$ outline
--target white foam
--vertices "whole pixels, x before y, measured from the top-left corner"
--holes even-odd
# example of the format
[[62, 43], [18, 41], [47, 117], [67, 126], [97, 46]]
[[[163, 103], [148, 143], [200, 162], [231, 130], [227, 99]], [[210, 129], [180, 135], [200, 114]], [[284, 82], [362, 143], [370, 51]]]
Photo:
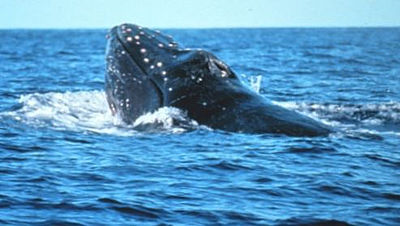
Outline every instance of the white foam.
[[316, 116], [324, 118], [337, 119], [337, 120], [344, 119], [357, 121], [367, 125], [380, 125], [384, 123], [400, 123], [400, 102], [369, 103], [363, 104], [327, 104], [323, 103], [287, 102], [278, 102], [272, 101], [276, 104], [286, 108], [295, 110], [309, 114], [313, 114]]
[[[22, 106], [18, 110], [0, 113], [1, 117], [11, 117], [14, 119], [33, 126], [44, 127], [48, 127], [58, 130], [66, 130], [101, 133], [128, 136], [137, 134], [140, 127], [153, 129], [157, 131], [173, 133], [178, 133], [193, 129], [207, 127], [200, 127], [197, 122], [189, 118], [185, 112], [176, 108], [170, 107], [163, 107], [154, 112], [146, 114], [140, 117], [131, 125], [126, 125], [119, 117], [111, 115], [104, 91], [78, 91], [76, 92], [64, 92], [36, 93], [21, 96], [18, 101]], [[293, 102], [279, 102], [273, 101], [273, 103], [289, 109], [297, 111], [324, 123], [336, 128], [340, 128], [344, 131], [356, 131], [364, 128], [372, 130], [372, 133], [377, 133], [381, 134], [388, 133], [398, 136], [400, 125], [400, 103], [396, 102], [359, 104], [355, 105], [345, 104], [336, 104]], [[257, 79], [256, 83], [260, 83], [262, 79]]]
[[273, 101], [273, 103], [289, 109], [297, 111], [340, 130], [345, 134], [353, 134], [354, 136], [365, 135], [391, 135], [398, 136], [400, 127], [400, 102], [369, 103], [361, 104], [334, 104], [294, 102], [279, 102]]
[[161, 107], [157, 111], [145, 114], [136, 119], [132, 126], [135, 128], [142, 127], [146, 127], [149, 125], [156, 128], [158, 132], [165, 131], [175, 133], [180, 133], [184, 132], [188, 129], [195, 128], [199, 127], [198, 123], [194, 120], [190, 119], [185, 112], [177, 108], [171, 107]]
[[[36, 93], [21, 96], [18, 101], [23, 107], [15, 111], [4, 112], [0, 113], [3, 116], [8, 116], [32, 126], [45, 127], [50, 127], [56, 130], [67, 130], [87, 132], [92, 132], [128, 136], [139, 133], [133, 128], [139, 125], [155, 123], [163, 131], [175, 133], [184, 132], [189, 126], [197, 126], [196, 122], [187, 118], [186, 114], [178, 109], [170, 107], [161, 108], [153, 113], [146, 114], [140, 117], [135, 121], [134, 126], [125, 124], [120, 118], [111, 114], [105, 95], [104, 91], [79, 91], [75, 92], [69, 92], [61, 93], [57, 92], [43, 93]], [[181, 122], [177, 125], [173, 122]]]
[[42, 127], [50, 126], [56, 129], [79, 130], [107, 133], [112, 133], [112, 129], [122, 124], [121, 120], [112, 116], [105, 98], [104, 92], [98, 91], [81, 91], [77, 92], [69, 92], [61, 93], [53, 92], [41, 94], [39, 93], [24, 95], [19, 98], [18, 102], [22, 104], [22, 108], [16, 111], [6, 113], [7, 114], [27, 124]]

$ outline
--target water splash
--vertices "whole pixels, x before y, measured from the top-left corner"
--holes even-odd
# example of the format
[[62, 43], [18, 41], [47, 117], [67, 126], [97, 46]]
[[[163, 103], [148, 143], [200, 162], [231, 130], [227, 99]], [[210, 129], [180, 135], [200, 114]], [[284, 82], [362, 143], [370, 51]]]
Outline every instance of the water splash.
[[297, 110], [306, 113], [313, 115], [319, 118], [323, 118], [336, 121], [352, 123], [361, 123], [367, 125], [398, 124], [400, 124], [400, 102], [369, 103], [363, 104], [342, 104], [320, 103], [307, 103], [303, 102], [299, 103], [295, 102], [274, 102], [274, 103], [289, 109]]
[[255, 92], [260, 93], [261, 84], [262, 80], [262, 76], [260, 75], [256, 75], [258, 76], [251, 76], [250, 79], [250, 86]]
[[112, 134], [126, 136], [134, 135], [140, 132], [150, 132], [154, 130], [176, 133], [183, 132], [194, 127], [198, 126], [196, 122], [188, 118], [184, 112], [178, 109], [170, 107], [161, 108], [155, 112], [146, 114], [138, 118], [133, 125], [127, 125], [117, 116], [112, 116], [105, 95], [104, 91], [78, 91], [76, 92], [69, 92], [61, 93], [57, 92], [43, 93], [36, 93], [21, 96], [18, 101], [22, 107], [14, 111], [4, 112], [0, 113], [0, 117], [10, 117], [16, 120], [29, 125], [39, 127], [50, 127], [57, 130], [66, 130]]
[[[189, 118], [185, 112], [179, 109], [172, 107], [163, 107], [154, 112], [148, 113], [140, 117], [131, 125], [127, 125], [118, 117], [112, 116], [107, 103], [104, 91], [78, 91], [76, 92], [64, 92], [36, 93], [21, 96], [18, 101], [21, 106], [16, 110], [0, 113], [0, 117], [10, 117], [13, 119], [32, 126], [43, 127], [49, 127], [58, 130], [66, 130], [101, 133], [128, 136], [143, 132], [157, 132], [178, 133], [201, 128], [208, 128], [204, 126], [201, 126], [195, 121]], [[396, 135], [400, 134], [400, 103], [396, 102], [379, 103], [371, 104], [340, 104], [318, 103], [292, 102], [273, 102], [276, 104], [299, 112], [331, 126], [340, 129], [346, 133], [363, 133], [367, 130], [374, 134], [391, 133]], [[253, 88], [256, 92], [262, 80], [256, 76], [250, 79]]]
[[400, 134], [400, 102], [369, 103], [361, 104], [344, 104], [322, 103], [289, 102], [280, 102], [272, 101], [276, 104], [289, 109], [294, 110], [341, 130], [342, 134], [353, 136], [376, 136], [385, 134], [399, 136]]
[[180, 133], [197, 128], [199, 128], [199, 124], [194, 120], [190, 119], [185, 112], [177, 108], [171, 107], [161, 107], [157, 111], [145, 114], [141, 116], [133, 123], [133, 127], [137, 130], [143, 130], [148, 132], [152, 131], [157, 132], [161, 132], [163, 131], [175, 133]]
[[244, 75], [246, 74], [241, 74], [241, 81], [246, 85], [257, 93], [261, 93], [260, 92], [262, 81], [262, 76], [260, 75], [250, 76]]

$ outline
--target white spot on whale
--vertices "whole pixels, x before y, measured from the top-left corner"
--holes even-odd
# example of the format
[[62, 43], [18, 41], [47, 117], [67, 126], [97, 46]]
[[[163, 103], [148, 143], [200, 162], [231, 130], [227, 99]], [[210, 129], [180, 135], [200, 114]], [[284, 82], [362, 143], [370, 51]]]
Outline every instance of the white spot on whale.
[[140, 35], [144, 35], [145, 33], [142, 31], [139, 32]]
[[144, 58], [143, 60], [146, 64], [147, 62], [148, 64], [149, 60], [148, 58]]
[[144, 49], [143, 47], [140, 51], [141, 53], [145, 53], [146, 51], [145, 47]]
[[136, 45], [140, 45], [140, 42], [138, 41], [137, 40]]
[[154, 65], [150, 65], [150, 69], [154, 69], [156, 67]]
[[121, 54], [124, 55], [126, 53], [123, 49], [123, 51], [121, 51]]
[[202, 104], [203, 106], [207, 106], [207, 102], [203, 102]]
[[227, 72], [224, 70], [222, 70], [221, 73], [221, 77], [227, 77]]
[[163, 48], [165, 46], [161, 43], [160, 43], [157, 45], [161, 48]]
[[126, 30], [127, 32], [131, 32], [133, 30], [131, 28], [127, 28]]
[[165, 76], [166, 75], [166, 71], [162, 71], [161, 74]]
[[156, 66], [157, 64], [157, 67], [162, 67], [163, 63], [162, 65], [162, 62], [157, 62]]
[[129, 42], [131, 42], [133, 40], [132, 37], [129, 36], [125, 39]]
[[171, 91], [174, 89], [171, 87], [170, 86], [168, 90]]
[[137, 41], [138, 39], [139, 41], [140, 37], [139, 35], [135, 35], [134, 37]]

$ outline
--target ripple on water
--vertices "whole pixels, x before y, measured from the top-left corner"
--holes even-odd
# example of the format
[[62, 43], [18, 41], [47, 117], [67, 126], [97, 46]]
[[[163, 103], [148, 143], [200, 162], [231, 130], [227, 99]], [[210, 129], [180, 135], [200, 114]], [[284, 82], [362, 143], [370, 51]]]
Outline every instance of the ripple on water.
[[[297, 138], [271, 134], [255, 135], [232, 133], [203, 128], [177, 109], [163, 108], [138, 120], [151, 130], [138, 131], [111, 114], [104, 91], [104, 30], [0, 30], [0, 98], [0, 225], [8, 225], [142, 225], [146, 224], [203, 225], [397, 225], [399, 221], [399, 169], [400, 93], [398, 87], [400, 29], [357, 29], [209, 29], [169, 30], [185, 46], [197, 45], [202, 48], [212, 49], [239, 74], [248, 74], [240, 79], [279, 105], [314, 118], [337, 129], [331, 136], [322, 138]], [[156, 69], [173, 83], [165, 62], [158, 66], [159, 59], [149, 59], [149, 68]], [[143, 43], [138, 46], [132, 32], [130, 43], [140, 50]], [[146, 58], [150, 49], [141, 54]], [[164, 49], [170, 47], [164, 39]], [[141, 41], [149, 36], [140, 36]]]
[[147, 207], [143, 205], [134, 205], [126, 203], [126, 204], [114, 199], [108, 198], [99, 198], [98, 201], [104, 204], [105, 204], [105, 208], [110, 209], [116, 211], [120, 213], [131, 215], [137, 217], [149, 218], [153, 219], [157, 219], [166, 214], [165, 210], [159, 208], [155, 208]]
[[396, 201], [400, 201], [400, 194], [398, 193], [383, 193], [383, 197], [387, 199]]
[[293, 153], [306, 153], [321, 154], [334, 152], [338, 152], [337, 151], [335, 148], [327, 147], [291, 147], [287, 149], [288, 152]]
[[33, 146], [29, 146], [23, 145], [23, 146], [11, 144], [9, 143], [0, 143], [0, 148], [2, 148], [6, 150], [13, 151], [21, 153], [34, 152], [40, 151], [44, 151], [48, 150], [48, 148], [40, 146], [35, 145]]
[[86, 224], [83, 224], [76, 222], [72, 220], [64, 220], [55, 219], [51, 220], [47, 220], [31, 224], [34, 225], [52, 226], [56, 225], [71, 226], [83, 226]]
[[230, 161], [226, 161], [225, 160], [218, 162], [219, 163], [209, 165], [209, 167], [215, 168], [219, 170], [235, 171], [240, 170], [251, 170], [251, 168], [243, 165], [242, 164], [234, 163]]
[[276, 222], [276, 225], [289, 226], [321, 226], [325, 225], [334, 226], [349, 226], [352, 224], [346, 223], [348, 222], [332, 219], [319, 219], [311, 218], [303, 217], [305, 218], [299, 217], [288, 218], [290, 219], [281, 220]]

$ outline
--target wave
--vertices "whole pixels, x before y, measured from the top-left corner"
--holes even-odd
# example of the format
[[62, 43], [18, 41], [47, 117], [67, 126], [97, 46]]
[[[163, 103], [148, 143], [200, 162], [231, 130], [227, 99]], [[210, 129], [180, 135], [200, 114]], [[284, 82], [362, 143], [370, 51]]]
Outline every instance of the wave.
[[[112, 116], [107, 103], [104, 91], [90, 91], [35, 93], [21, 96], [18, 101], [20, 103], [9, 111], [0, 113], [0, 117], [10, 117], [25, 124], [40, 127], [50, 127], [56, 129], [122, 135], [128, 136], [143, 132], [153, 132], [180, 133], [196, 129], [210, 129], [200, 125], [194, 120], [190, 119], [184, 111], [173, 107], [163, 107], [153, 112], [142, 115], [131, 125], [125, 124], [119, 117]], [[356, 104], [308, 103], [304, 102], [272, 102], [278, 105], [297, 111], [324, 123], [351, 133], [356, 136], [363, 134], [368, 137], [373, 137], [377, 134], [383, 133], [400, 136], [400, 102]], [[259, 87], [262, 79], [252, 76], [249, 80], [249, 86], [253, 87], [256, 92]]]
[[333, 219], [320, 219], [316, 218], [300, 217], [294, 217], [289, 219], [281, 220], [276, 222], [276, 225], [282, 225], [289, 226], [293, 225], [300, 226], [314, 226], [323, 225], [342, 226], [346, 226], [353, 225], [347, 222]]
[[369, 103], [363, 104], [341, 104], [319, 103], [276, 102], [274, 103], [284, 107], [302, 112], [313, 116], [331, 121], [335, 121], [343, 123], [362, 124], [367, 125], [400, 124], [400, 102]]
[[339, 129], [339, 135], [345, 135], [352, 138], [359, 139], [366, 139], [381, 140], [383, 135], [395, 136], [396, 137], [400, 136], [400, 102], [369, 103], [361, 104], [347, 104], [325, 103], [290, 102], [280, 102], [272, 101], [276, 104], [289, 109], [294, 110], [320, 121], [333, 127]]
[[[150, 132], [160, 132], [162, 131], [176, 133], [180, 133], [198, 128], [200, 128], [199, 124], [194, 120], [190, 119], [185, 112], [177, 108], [171, 107], [161, 107], [157, 111], [145, 114], [136, 119], [132, 126], [136, 130]], [[205, 126], [201, 128], [206, 128]]]
[[[176, 133], [180, 133], [196, 129], [210, 129], [205, 126], [201, 126], [194, 120], [190, 119], [184, 111], [173, 107], [163, 107], [153, 112], [148, 113], [141, 116], [131, 125], [124, 123], [120, 117], [111, 115], [104, 91], [96, 90], [91, 91], [59, 92], [37, 93], [29, 94], [20, 96], [17, 104], [5, 112], [0, 112], [0, 119], [7, 117], [27, 125], [44, 128], [51, 128], [57, 130], [64, 130], [86, 132], [91, 132], [103, 134], [112, 134], [116, 135], [129, 136], [144, 132], [149, 133], [155, 132]], [[247, 76], [246, 81], [248, 86], [258, 92], [261, 84], [261, 76]]]
[[128, 125], [123, 122], [120, 117], [116, 117], [111, 114], [106, 99], [104, 91], [78, 91], [76, 92], [67, 92], [63, 93], [59, 92], [39, 93], [30, 94], [21, 96], [18, 101], [18, 107], [13, 107], [13, 110], [0, 113], [0, 117], [10, 117], [15, 120], [32, 126], [41, 127], [49, 127], [59, 130], [67, 130], [89, 132], [131, 136], [143, 131], [148, 132], [156, 131], [161, 132], [178, 133], [199, 127], [197, 122], [188, 118], [184, 111], [171, 107], [163, 107], [154, 112], [140, 116], [132, 125]]

